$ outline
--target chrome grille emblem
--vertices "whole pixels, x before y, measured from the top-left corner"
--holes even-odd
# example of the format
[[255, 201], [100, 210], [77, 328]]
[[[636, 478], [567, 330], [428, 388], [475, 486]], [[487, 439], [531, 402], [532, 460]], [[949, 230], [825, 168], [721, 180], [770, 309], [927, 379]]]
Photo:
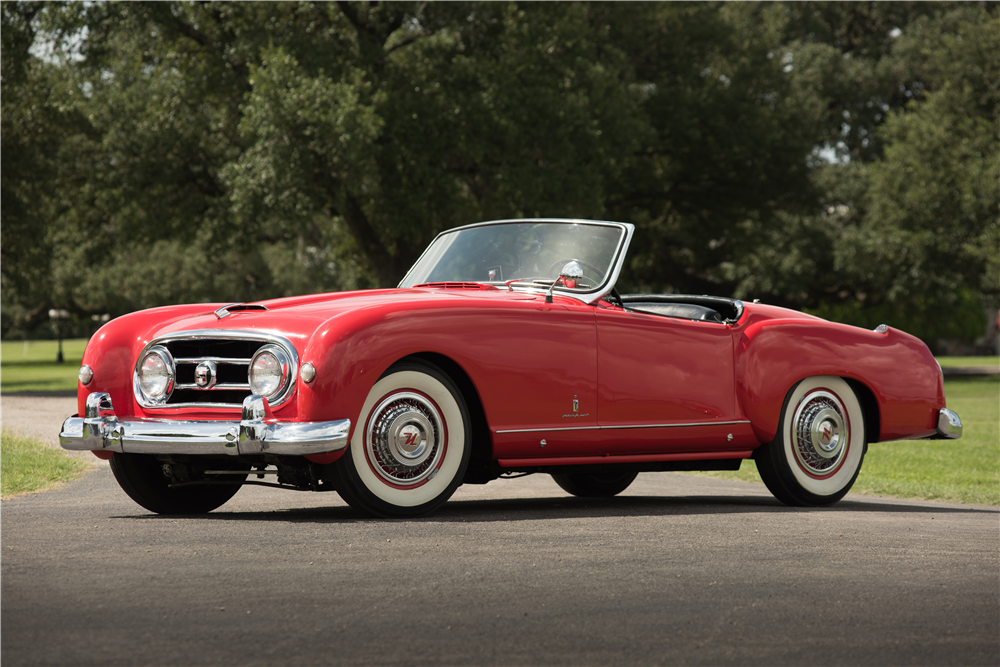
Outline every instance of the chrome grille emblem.
[[196, 367], [194, 376], [195, 384], [201, 389], [208, 390], [215, 386], [217, 379], [217, 366], [215, 362], [211, 361], [202, 361]]

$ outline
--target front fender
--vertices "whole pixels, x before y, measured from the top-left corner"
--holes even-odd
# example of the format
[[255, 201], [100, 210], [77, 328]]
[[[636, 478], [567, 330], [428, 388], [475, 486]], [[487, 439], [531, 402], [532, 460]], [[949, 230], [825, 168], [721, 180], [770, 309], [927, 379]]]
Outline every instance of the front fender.
[[78, 382], [78, 415], [85, 414], [86, 397], [93, 392], [107, 392], [118, 414], [122, 416], [136, 415], [136, 405], [132, 389], [133, 369], [139, 353], [157, 331], [179, 320], [204, 312], [210, 313], [221, 304], [191, 304], [150, 309], [130, 313], [114, 319], [102, 326], [88, 341], [81, 363], [89, 366], [94, 371], [93, 380], [86, 386]]
[[829, 375], [857, 380], [870, 389], [877, 402], [880, 426], [879, 440], [926, 437], [935, 433], [938, 412], [945, 404], [941, 371], [925, 344], [913, 336], [891, 328], [882, 333], [836, 323], [785, 319], [753, 323], [737, 334], [737, 397], [758, 438], [763, 442], [771, 441], [777, 432], [783, 398], [794, 384], [807, 377]]
[[517, 301], [453, 298], [419, 302], [405, 306], [379, 304], [339, 313], [319, 326], [309, 340], [301, 359], [317, 366], [316, 380], [300, 387], [298, 403], [302, 417], [310, 420], [351, 419], [354, 427], [362, 426], [359, 415], [365, 398], [377, 379], [395, 362], [411, 355], [432, 353], [446, 357], [462, 369], [475, 388], [491, 428], [532, 428], [547, 424], [559, 427], [574, 397], [596, 418], [596, 328], [592, 307], [545, 303], [540, 299]]

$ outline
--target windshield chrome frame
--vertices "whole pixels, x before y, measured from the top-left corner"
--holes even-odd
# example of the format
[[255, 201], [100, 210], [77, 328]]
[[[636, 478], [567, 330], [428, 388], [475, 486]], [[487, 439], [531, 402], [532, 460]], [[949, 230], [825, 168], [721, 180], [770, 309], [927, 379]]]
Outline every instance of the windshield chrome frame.
[[[635, 227], [630, 223], [581, 219], [541, 218], [523, 218], [498, 220], [476, 223], [446, 230], [437, 235], [420, 256], [397, 286], [402, 288], [412, 272], [441, 236], [477, 227], [506, 224], [533, 223], [577, 224], [617, 227], [623, 231], [606, 281], [600, 286], [591, 291], [581, 293], [559, 285], [554, 286], [554, 292], [567, 296], [586, 304], [594, 304], [613, 290], [618, 280]], [[527, 283], [511, 283], [509, 289], [532, 293], [545, 294], [550, 288], [550, 284], [538, 285]], [[483, 284], [493, 284], [488, 282], [478, 281]]]

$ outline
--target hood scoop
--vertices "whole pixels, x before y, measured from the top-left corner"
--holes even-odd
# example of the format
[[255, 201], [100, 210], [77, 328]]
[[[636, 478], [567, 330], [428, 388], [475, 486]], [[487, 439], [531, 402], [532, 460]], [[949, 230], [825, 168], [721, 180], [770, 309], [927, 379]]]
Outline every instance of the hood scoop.
[[220, 320], [235, 312], [255, 311], [255, 312], [268, 310], [266, 306], [259, 304], [246, 304], [234, 303], [220, 308], [214, 311], [215, 316]]
[[481, 283], [471, 282], [431, 282], [418, 284], [413, 286], [415, 288], [450, 289], [483, 290], [498, 290], [496, 286]]

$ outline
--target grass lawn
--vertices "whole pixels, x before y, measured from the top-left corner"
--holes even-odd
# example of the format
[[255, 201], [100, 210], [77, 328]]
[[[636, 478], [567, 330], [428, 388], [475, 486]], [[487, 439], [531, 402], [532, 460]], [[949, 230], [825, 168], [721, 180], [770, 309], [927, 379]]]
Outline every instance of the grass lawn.
[[[956, 440], [914, 441], [897, 441], [871, 444], [860, 474], [852, 490], [856, 493], [984, 505], [1000, 505], [1000, 376], [947, 379], [944, 383], [948, 407], [958, 413], [963, 423], [963, 438]], [[753, 460], [745, 460], [739, 471], [692, 473], [698, 475], [761, 482]]]
[[1000, 356], [987, 356], [983, 357], [937, 357], [938, 363], [943, 367], [993, 366], [994, 367], [1000, 367]]
[[0, 433], [0, 499], [5, 500], [21, 495], [45, 490], [76, 478], [89, 467], [86, 462], [71, 458], [61, 451], [47, 446], [40, 442], [13, 434], [4, 429]]
[[36, 392], [59, 391], [75, 391], [77, 387], [77, 376], [87, 339], [63, 340], [64, 363], [60, 364], [56, 362], [58, 346], [57, 341], [5, 341], [0, 344], [0, 393], [32, 391]]

